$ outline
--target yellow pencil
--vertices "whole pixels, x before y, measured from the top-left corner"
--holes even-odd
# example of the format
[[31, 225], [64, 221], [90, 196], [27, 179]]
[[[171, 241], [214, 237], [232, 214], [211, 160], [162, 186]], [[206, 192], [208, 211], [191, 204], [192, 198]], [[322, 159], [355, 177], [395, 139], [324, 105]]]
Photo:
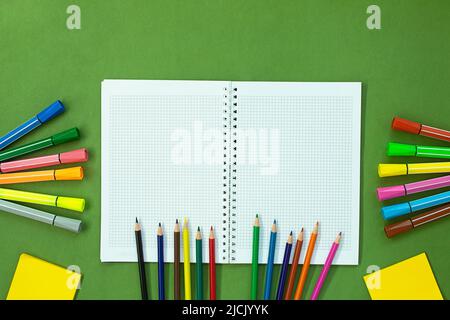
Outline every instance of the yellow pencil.
[[191, 285], [190, 264], [190, 252], [189, 235], [189, 231], [187, 225], [187, 219], [185, 218], [183, 226], [183, 237], [184, 267], [184, 271], [185, 293], [185, 300], [191, 300]]

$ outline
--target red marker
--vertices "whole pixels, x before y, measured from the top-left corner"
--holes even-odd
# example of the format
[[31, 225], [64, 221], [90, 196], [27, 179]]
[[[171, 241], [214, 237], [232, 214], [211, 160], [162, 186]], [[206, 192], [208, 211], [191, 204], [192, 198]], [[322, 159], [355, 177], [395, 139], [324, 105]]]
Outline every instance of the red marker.
[[445, 130], [436, 128], [416, 122], [401, 118], [395, 116], [392, 122], [392, 129], [397, 130], [428, 137], [449, 142], [450, 142], [450, 131]]

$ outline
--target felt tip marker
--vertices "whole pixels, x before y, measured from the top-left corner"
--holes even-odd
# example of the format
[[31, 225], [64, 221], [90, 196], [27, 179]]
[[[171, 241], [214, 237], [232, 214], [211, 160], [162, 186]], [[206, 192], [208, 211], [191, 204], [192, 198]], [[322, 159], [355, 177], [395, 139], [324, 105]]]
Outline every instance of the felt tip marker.
[[43, 149], [78, 139], [79, 137], [79, 132], [77, 128], [73, 128], [54, 135], [44, 139], [40, 140], [24, 145], [13, 148], [0, 152], [0, 162], [10, 159], [14, 158], [34, 152]]
[[419, 174], [442, 173], [450, 173], [450, 162], [433, 162], [429, 163], [415, 163], [393, 164], [378, 164], [378, 173], [379, 177], [399, 176], [404, 175]]
[[84, 162], [88, 161], [88, 152], [86, 148], [80, 149], [62, 153], [39, 157], [0, 163], [0, 173], [8, 173], [27, 170], [52, 166], [63, 164], [70, 164], [75, 163]]
[[65, 197], [59, 196], [36, 193], [14, 190], [10, 189], [0, 188], [0, 199], [21, 202], [31, 203], [49, 206], [63, 208], [74, 211], [83, 212], [85, 207], [85, 200], [80, 198]]
[[4, 149], [4, 148], [41, 125], [52, 119], [60, 114], [64, 112], [65, 109], [61, 101], [57, 100], [52, 104], [30, 119], [21, 125], [6, 134], [0, 138], [0, 150]]
[[391, 125], [392, 129], [409, 133], [428, 137], [439, 140], [450, 142], [450, 131], [440, 129], [409, 120], [398, 117], [394, 117]]
[[12, 214], [30, 219], [44, 223], [63, 229], [76, 233], [79, 233], [81, 229], [82, 221], [77, 219], [75, 219], [59, 216], [46, 212], [14, 203], [8, 201], [0, 200], [0, 211], [7, 212]]
[[388, 143], [387, 150], [387, 156], [411, 156], [420, 157], [437, 158], [441, 158], [450, 159], [450, 148], [447, 147], [429, 146], [414, 145], [408, 144], [396, 143], [390, 142], [392, 143]]
[[377, 188], [377, 196], [380, 201], [401, 197], [408, 195], [441, 188], [450, 186], [450, 175], [445, 176], [416, 182], [400, 185], [383, 187]]
[[54, 170], [50, 170], [23, 172], [14, 173], [0, 174], [0, 185], [9, 184], [23, 183], [36, 182], [51, 181], [76, 180], [82, 180], [84, 176], [82, 167], [74, 167], [70, 168], [60, 169]]
[[419, 199], [407, 202], [382, 207], [381, 212], [384, 219], [387, 220], [395, 218], [411, 213], [430, 208], [436, 206], [448, 203], [450, 202], [450, 191], [441, 193]]

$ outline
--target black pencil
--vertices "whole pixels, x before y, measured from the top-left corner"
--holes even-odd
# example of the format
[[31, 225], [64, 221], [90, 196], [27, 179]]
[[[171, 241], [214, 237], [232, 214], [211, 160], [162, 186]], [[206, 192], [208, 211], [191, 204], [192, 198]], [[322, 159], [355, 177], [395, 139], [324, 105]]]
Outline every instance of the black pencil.
[[174, 233], [174, 300], [180, 300], [181, 298], [180, 287], [180, 229], [179, 225], [178, 220], [177, 218], [176, 221]]
[[141, 232], [141, 227], [139, 223], [137, 218], [136, 217], [135, 232], [136, 242], [137, 252], [139, 271], [140, 283], [142, 300], [148, 300], [148, 294], [146, 280], [145, 267], [143, 251], [143, 248]]

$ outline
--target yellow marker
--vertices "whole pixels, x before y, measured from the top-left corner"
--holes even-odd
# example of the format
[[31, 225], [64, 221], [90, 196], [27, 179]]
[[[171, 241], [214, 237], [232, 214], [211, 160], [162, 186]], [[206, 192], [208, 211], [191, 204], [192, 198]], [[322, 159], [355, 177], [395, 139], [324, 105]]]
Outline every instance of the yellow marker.
[[14, 173], [0, 174], [0, 184], [9, 184], [19, 183], [38, 182], [44, 181], [65, 180], [82, 180], [84, 175], [83, 174], [83, 167], [74, 167], [72, 168], [53, 170], [36, 171], [26, 172], [20, 172]]
[[85, 207], [85, 200], [80, 198], [65, 197], [43, 194], [22, 191], [0, 188], [0, 199], [23, 202], [38, 204], [63, 208], [79, 212], [83, 212]]
[[183, 237], [184, 267], [184, 271], [185, 293], [185, 300], [191, 300], [191, 285], [190, 264], [190, 250], [189, 235], [189, 231], [187, 225], [187, 219], [185, 218], [183, 226]]
[[416, 174], [439, 173], [446, 173], [450, 172], [450, 162], [432, 162], [430, 163], [421, 163], [399, 164], [379, 164], [378, 171], [379, 177], [397, 176], [401, 175]]

